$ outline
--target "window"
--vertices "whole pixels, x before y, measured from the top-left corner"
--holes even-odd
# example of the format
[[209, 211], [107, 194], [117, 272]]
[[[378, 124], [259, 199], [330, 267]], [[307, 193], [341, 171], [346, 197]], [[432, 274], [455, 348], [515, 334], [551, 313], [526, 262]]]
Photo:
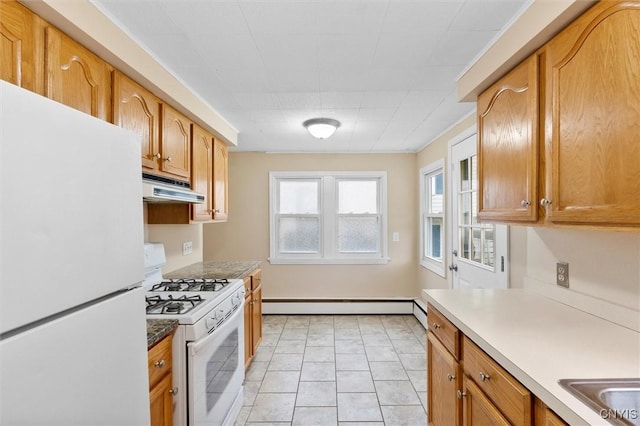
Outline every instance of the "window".
[[444, 217], [445, 213], [444, 196], [444, 161], [440, 160], [425, 167], [420, 170], [420, 237], [421, 241], [420, 260], [421, 265], [445, 278], [444, 257], [445, 243], [445, 236]]
[[387, 263], [386, 218], [386, 172], [270, 172], [270, 263]]

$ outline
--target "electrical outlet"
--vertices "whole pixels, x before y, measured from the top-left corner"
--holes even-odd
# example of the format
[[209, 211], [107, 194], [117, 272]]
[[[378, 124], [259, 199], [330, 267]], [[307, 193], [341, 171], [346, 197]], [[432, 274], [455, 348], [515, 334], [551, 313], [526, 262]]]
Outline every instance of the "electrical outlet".
[[183, 243], [183, 248], [182, 252], [183, 256], [191, 254], [193, 250], [192, 242], [190, 241]]
[[569, 264], [566, 262], [558, 262], [556, 265], [556, 273], [557, 285], [564, 287], [569, 288]]

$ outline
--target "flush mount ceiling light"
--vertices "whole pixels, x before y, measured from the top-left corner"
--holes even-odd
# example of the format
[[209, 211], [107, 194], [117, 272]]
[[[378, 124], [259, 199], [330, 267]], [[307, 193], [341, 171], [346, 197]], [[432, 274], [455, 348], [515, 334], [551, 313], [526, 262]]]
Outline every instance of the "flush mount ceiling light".
[[335, 119], [325, 118], [314, 118], [305, 121], [303, 125], [309, 132], [313, 137], [320, 139], [324, 139], [328, 138], [334, 134], [336, 130], [340, 127], [341, 123]]

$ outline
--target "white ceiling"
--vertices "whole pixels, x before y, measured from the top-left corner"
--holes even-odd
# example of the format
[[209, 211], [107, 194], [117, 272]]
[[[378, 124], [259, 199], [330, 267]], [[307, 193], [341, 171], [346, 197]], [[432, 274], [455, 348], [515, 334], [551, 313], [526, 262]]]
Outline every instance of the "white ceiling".
[[[252, 0], [91, 0], [170, 71], [214, 108], [239, 131], [237, 150], [280, 152], [415, 152], [473, 110], [474, 103], [456, 103], [456, 79], [481, 51], [529, 4], [531, 0]], [[303, 120], [327, 116], [343, 123], [334, 136], [326, 140], [313, 139], [302, 126]]]

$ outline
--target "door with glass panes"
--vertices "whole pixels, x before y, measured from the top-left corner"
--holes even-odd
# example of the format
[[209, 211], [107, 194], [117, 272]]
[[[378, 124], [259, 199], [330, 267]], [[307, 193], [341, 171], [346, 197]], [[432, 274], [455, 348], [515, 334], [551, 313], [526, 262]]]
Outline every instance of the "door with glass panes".
[[451, 213], [452, 249], [449, 256], [450, 262], [448, 267], [451, 272], [453, 288], [508, 288], [508, 227], [504, 225], [478, 222], [477, 218], [478, 208], [478, 192], [476, 141], [475, 134], [452, 145], [450, 150], [451, 168], [451, 183], [450, 187]]

